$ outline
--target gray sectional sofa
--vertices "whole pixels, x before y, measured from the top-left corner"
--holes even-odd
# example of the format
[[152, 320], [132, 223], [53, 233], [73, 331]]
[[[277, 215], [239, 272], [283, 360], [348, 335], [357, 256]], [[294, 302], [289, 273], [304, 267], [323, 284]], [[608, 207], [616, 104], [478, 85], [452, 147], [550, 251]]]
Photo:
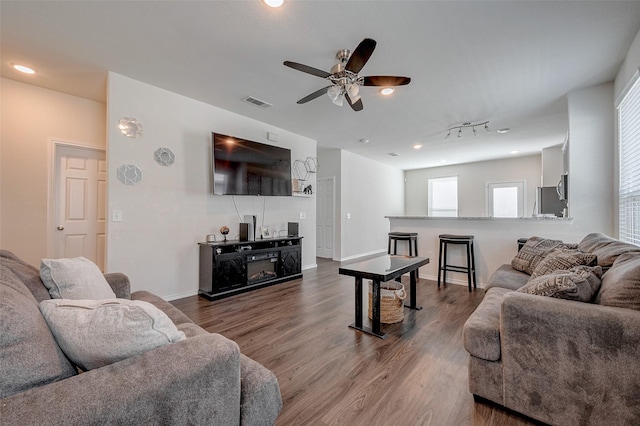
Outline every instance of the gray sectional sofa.
[[0, 250], [0, 375], [2, 379], [0, 390], [0, 423], [8, 425], [116, 424], [141, 425], [199, 425], [204, 424], [227, 425], [273, 425], [281, 409], [282, 402], [277, 380], [272, 372], [241, 353], [236, 343], [218, 334], [209, 333], [195, 324], [183, 313], [159, 297], [144, 291], [130, 293], [129, 279], [123, 274], [106, 274], [105, 278], [118, 298], [146, 301], [163, 311], [187, 338], [102, 367], [82, 372], [65, 357], [39, 310], [39, 302], [50, 298], [37, 269], [5, 250]]
[[522, 292], [532, 276], [513, 268], [517, 261], [499, 268], [490, 278], [484, 299], [464, 325], [464, 345], [469, 354], [469, 389], [477, 398], [488, 400], [545, 423], [556, 425], [640, 425], [640, 247], [621, 242], [598, 232], [586, 236], [577, 246], [578, 252], [595, 255], [597, 266], [581, 267], [602, 279], [590, 302], [567, 300]]

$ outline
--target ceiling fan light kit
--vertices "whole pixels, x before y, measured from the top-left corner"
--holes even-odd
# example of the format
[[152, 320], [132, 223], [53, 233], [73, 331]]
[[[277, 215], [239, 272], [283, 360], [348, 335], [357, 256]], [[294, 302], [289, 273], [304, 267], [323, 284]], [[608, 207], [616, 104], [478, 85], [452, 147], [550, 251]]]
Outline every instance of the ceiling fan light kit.
[[342, 106], [345, 99], [354, 111], [361, 111], [363, 107], [360, 91], [360, 86], [384, 86], [387, 90], [391, 86], [409, 85], [411, 79], [407, 77], [389, 76], [362, 76], [358, 74], [367, 62], [375, 49], [376, 41], [366, 37], [356, 48], [353, 52], [347, 49], [340, 49], [336, 55], [338, 62], [331, 68], [331, 72], [327, 72], [305, 65], [289, 61], [284, 61], [284, 65], [300, 71], [326, 79], [331, 84], [299, 100], [297, 104], [303, 104], [319, 97], [326, 93], [334, 104]]
[[452, 130], [458, 129], [457, 136], [462, 138], [462, 128], [471, 128], [474, 135], [475, 136], [479, 135], [478, 134], [475, 127], [480, 127], [484, 126], [485, 133], [490, 133], [491, 131], [488, 126], [489, 121], [485, 121], [483, 122], [474, 123], [470, 122], [465, 122], [458, 126], [454, 126], [449, 128], [445, 137], [445, 139], [450, 138]]

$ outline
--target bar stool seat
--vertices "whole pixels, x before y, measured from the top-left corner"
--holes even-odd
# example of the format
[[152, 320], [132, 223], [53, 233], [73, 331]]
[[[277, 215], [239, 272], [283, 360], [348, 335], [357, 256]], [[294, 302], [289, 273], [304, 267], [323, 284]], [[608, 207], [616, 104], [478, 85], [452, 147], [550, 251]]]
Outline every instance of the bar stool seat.
[[[409, 256], [418, 256], [417, 239], [418, 234], [415, 232], [389, 232], [388, 237], [388, 254], [392, 254], [397, 255], [397, 241], [407, 241], [409, 250]], [[391, 251], [391, 246], [393, 240], [393, 254]]]
[[[473, 280], [473, 287], [477, 289], [476, 279], [474, 245], [474, 235], [465, 235], [441, 234], [439, 237], [439, 254], [438, 275], [437, 284], [439, 289], [442, 275], [442, 282], [446, 284], [446, 272], [449, 271], [466, 273], [468, 280], [468, 289], [470, 293]], [[447, 255], [447, 249], [449, 244], [466, 245], [466, 266], [452, 265], [448, 264]]]

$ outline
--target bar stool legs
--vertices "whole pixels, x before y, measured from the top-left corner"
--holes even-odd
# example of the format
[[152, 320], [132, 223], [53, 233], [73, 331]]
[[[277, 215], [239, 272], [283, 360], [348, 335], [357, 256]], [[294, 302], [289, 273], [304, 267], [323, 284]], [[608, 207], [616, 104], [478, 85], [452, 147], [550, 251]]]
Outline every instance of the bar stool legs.
[[[476, 273], [475, 268], [474, 237], [469, 235], [461, 235], [443, 234], [439, 236], [439, 251], [438, 274], [437, 284], [439, 289], [441, 282], [441, 273], [442, 275], [442, 282], [446, 284], [446, 272], [449, 271], [466, 273], [468, 281], [468, 291], [472, 292], [472, 281], [474, 288], [477, 288]], [[466, 262], [466, 266], [448, 265], [447, 249], [449, 244], [465, 245]]]

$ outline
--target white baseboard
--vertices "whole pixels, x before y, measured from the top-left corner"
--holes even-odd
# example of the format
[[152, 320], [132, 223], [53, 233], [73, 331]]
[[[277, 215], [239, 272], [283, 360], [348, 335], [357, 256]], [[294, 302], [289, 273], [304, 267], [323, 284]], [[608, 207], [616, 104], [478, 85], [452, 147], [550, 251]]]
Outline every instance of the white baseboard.
[[[455, 279], [447, 278], [447, 284], [451, 284], [464, 286], [466, 287], [468, 286], [468, 282], [467, 280]], [[435, 281], [437, 282], [437, 276], [425, 275], [420, 274], [418, 278], [425, 279]], [[485, 287], [485, 283], [483, 283], [477, 282], [477, 288], [483, 288]]]
[[196, 291], [191, 291], [172, 295], [161, 297], [166, 301], [171, 301], [179, 299], [196, 295], [198, 295], [198, 290], [194, 290]]
[[352, 260], [377, 254], [386, 254], [388, 250], [376, 250], [378, 251], [373, 251], [350, 256], [337, 259], [336, 260], [340, 262], [349, 261], [347, 260]]

